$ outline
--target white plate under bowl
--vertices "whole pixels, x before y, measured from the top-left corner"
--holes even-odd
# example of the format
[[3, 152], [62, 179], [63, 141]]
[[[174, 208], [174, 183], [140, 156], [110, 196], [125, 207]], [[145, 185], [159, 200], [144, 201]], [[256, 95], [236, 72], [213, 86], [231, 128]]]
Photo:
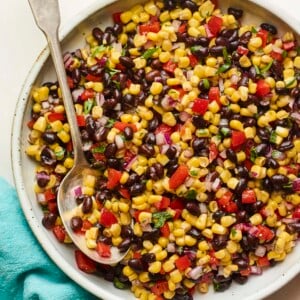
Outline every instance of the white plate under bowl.
[[[55, 75], [48, 50], [44, 49], [36, 60], [25, 82], [17, 104], [13, 126], [11, 146], [14, 178], [22, 208], [29, 224], [40, 244], [61, 270], [85, 289], [97, 296], [109, 300], [134, 299], [133, 294], [129, 291], [118, 290], [110, 283], [97, 276], [83, 273], [76, 266], [74, 255], [74, 248], [70, 246], [59, 244], [51, 232], [47, 231], [41, 224], [43, 213], [35, 198], [33, 190], [35, 163], [26, 156], [25, 151], [28, 144], [27, 139], [29, 131], [26, 125], [30, 118], [31, 98], [31, 89], [45, 81], [55, 80]], [[261, 299], [272, 293], [281, 287], [300, 272], [300, 244], [287, 257], [285, 261], [267, 270], [260, 276], [252, 276], [245, 285], [232, 284], [231, 288], [222, 293], [214, 293], [211, 288], [209, 293], [205, 295], [195, 294], [195, 299], [215, 300], [220, 299], [240, 300]], [[63, 50], [73, 50], [84, 45], [84, 34], [88, 32], [94, 27], [98, 25], [102, 27], [111, 22], [111, 16], [113, 12], [120, 11], [130, 7], [136, 3], [145, 2], [140, 0], [127, 1], [99, 0], [86, 10], [77, 15], [61, 33]], [[265, 8], [255, 3], [257, 1], [219, 0], [221, 8], [232, 6], [243, 8], [244, 12], [243, 24], [247, 23], [259, 25], [263, 21], [276, 25], [281, 33], [293, 28], [294, 32], [300, 33], [300, 24], [273, 7], [271, 0], [266, 0], [263, 4]]]

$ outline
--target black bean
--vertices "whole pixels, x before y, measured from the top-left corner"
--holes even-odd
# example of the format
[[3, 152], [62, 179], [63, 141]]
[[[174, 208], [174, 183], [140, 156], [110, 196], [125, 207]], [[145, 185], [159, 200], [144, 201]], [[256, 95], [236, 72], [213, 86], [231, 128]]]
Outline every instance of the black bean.
[[227, 243], [228, 236], [226, 235], [215, 235], [211, 242], [212, 246], [216, 252], [217, 251], [220, 250], [226, 247]]
[[112, 243], [112, 239], [113, 238], [109, 237], [103, 235], [101, 235], [97, 238], [97, 242], [106, 243], [104, 244], [111, 245]]
[[156, 243], [160, 236], [160, 230], [158, 229], [154, 229], [151, 231], [143, 232], [142, 239], [144, 240], [148, 240], [154, 243]]
[[294, 146], [292, 142], [293, 141], [288, 140], [283, 142], [282, 142], [280, 146], [277, 148], [278, 150], [283, 152], [289, 150], [293, 148]]
[[221, 275], [217, 275], [213, 278], [213, 282], [214, 290], [217, 292], [222, 292], [228, 289], [230, 286], [232, 282], [232, 281], [231, 277], [227, 277], [227, 278]]
[[237, 156], [235, 151], [229, 148], [229, 149], [226, 150], [226, 155], [229, 160], [236, 164], [237, 162]]
[[234, 41], [238, 40], [239, 36], [238, 35], [238, 30], [234, 29], [232, 29], [231, 32], [231, 34], [228, 39], [229, 42], [234, 42]]
[[167, 169], [167, 176], [170, 177], [171, 177], [174, 172], [176, 171], [179, 166], [180, 165], [176, 164], [169, 165], [169, 163], [166, 165], [168, 166]]
[[42, 164], [47, 166], [52, 167], [56, 164], [56, 156], [55, 154], [49, 147], [45, 146], [41, 152], [40, 156], [41, 158], [41, 162]]
[[155, 261], [156, 261], [156, 257], [154, 253], [146, 253], [142, 255], [141, 259], [143, 263], [151, 263]]
[[188, 202], [186, 205], [186, 209], [193, 215], [198, 217], [199, 215], [200, 217], [201, 212], [198, 204], [194, 202]]
[[79, 83], [81, 79], [81, 75], [80, 70], [76, 68], [77, 69], [72, 70], [71, 74], [71, 78], [72, 78], [75, 85], [79, 84]]
[[244, 259], [240, 257], [241, 258], [237, 258], [233, 260], [233, 263], [237, 265], [239, 268], [239, 270], [243, 270], [248, 268], [249, 265], [247, 261]]
[[239, 210], [236, 214], [237, 223], [243, 223], [248, 221], [248, 215], [246, 211], [244, 210]]
[[263, 187], [265, 190], [271, 192], [269, 191], [273, 191], [273, 185], [271, 179], [268, 177], [266, 177], [263, 181], [262, 183]]
[[198, 8], [197, 4], [190, 0], [185, 0], [187, 1], [183, 1], [182, 6], [183, 8], [187, 8], [191, 10], [193, 12], [197, 11], [198, 9]]
[[154, 81], [156, 77], [160, 77], [160, 71], [159, 71], [155, 69], [151, 71], [147, 73], [146, 73], [145, 77], [146, 81], [151, 82], [153, 82]]
[[276, 61], [278, 60], [273, 60], [272, 66], [271, 67], [269, 71], [271, 72], [275, 80], [277, 81], [282, 79], [283, 70], [284, 68], [282, 62]]
[[171, 159], [175, 158], [177, 153], [177, 149], [174, 145], [170, 145], [165, 154], [166, 154], [166, 156], [170, 159]]
[[155, 163], [152, 165], [156, 171], [157, 176], [160, 178], [162, 178], [164, 175], [164, 168], [162, 164], [160, 163]]
[[151, 179], [155, 181], [160, 179], [159, 178], [158, 176], [157, 176], [155, 168], [153, 166], [149, 166], [146, 170], [145, 174], [147, 179]]
[[[95, 199], [101, 203], [103, 203], [108, 199], [110, 198], [110, 192], [107, 190], [100, 190], [102, 191], [97, 191], [96, 194]], [[105, 184], [106, 186], [106, 183]]]
[[278, 189], [282, 188], [282, 186], [288, 184], [289, 182], [289, 178], [287, 176], [280, 174], [276, 174], [274, 175], [270, 178], [273, 185], [275, 189], [279, 188]]
[[252, 235], [248, 234], [246, 236], [245, 234], [240, 242], [242, 248], [247, 251], [255, 250], [257, 247], [259, 243], [259, 239]]
[[228, 39], [222, 36], [218, 36], [215, 41], [216, 45], [220, 46], [219, 45], [227, 47], [229, 43]]
[[198, 228], [192, 227], [188, 232], [188, 234], [197, 239], [199, 239], [202, 235], [200, 231], [201, 230], [196, 229]]
[[209, 49], [206, 47], [198, 46], [194, 48], [192, 52], [197, 58], [203, 58], [207, 57], [209, 53]]
[[102, 30], [98, 27], [94, 27], [96, 28], [93, 28], [92, 33], [93, 37], [96, 39], [99, 44], [101, 44], [102, 43], [103, 35], [104, 34]]
[[111, 167], [112, 168], [117, 169], [117, 170], [121, 168], [121, 163], [119, 159], [115, 158], [110, 158], [108, 159], [107, 160], [107, 166]]
[[130, 174], [128, 179], [126, 183], [126, 186], [130, 186], [140, 181], [140, 177], [135, 173], [131, 173], [133, 174]]
[[247, 46], [249, 42], [251, 37], [252, 37], [252, 35], [251, 31], [247, 31], [243, 33], [240, 37], [239, 41], [241, 45], [246, 46]]
[[237, 20], [241, 18], [243, 15], [243, 10], [238, 8], [233, 7], [229, 7], [227, 11], [228, 11], [228, 14], [230, 14], [234, 16]]
[[124, 136], [126, 140], [132, 140], [133, 138], [134, 133], [132, 127], [128, 126], [124, 128]]
[[129, 191], [131, 196], [137, 196], [143, 193], [145, 189], [145, 186], [141, 183], [134, 183], [133, 185], [129, 187]]
[[248, 281], [248, 277], [247, 276], [243, 276], [239, 273], [238, 272], [234, 272], [232, 275], [232, 279], [239, 284], [243, 285], [244, 284]]
[[126, 252], [130, 246], [131, 244], [131, 239], [129, 238], [125, 238], [118, 246], [119, 251], [122, 252]]
[[110, 110], [114, 109], [115, 107], [118, 103], [118, 102], [115, 98], [112, 98], [105, 100], [103, 104], [103, 108]]
[[95, 121], [94, 120], [91, 116], [87, 116], [86, 121], [85, 119], [86, 125], [86, 129], [88, 133], [90, 136], [93, 135], [94, 132], [96, 127], [95, 125]]
[[207, 143], [206, 140], [207, 139], [199, 138], [195, 138], [192, 142], [192, 147], [196, 155], [204, 148], [205, 148]]
[[223, 52], [225, 47], [223, 46], [213, 46], [209, 48], [209, 54], [215, 57], [219, 56], [223, 56]]
[[128, 265], [135, 271], [138, 272], [142, 272], [144, 269], [143, 263], [142, 263], [141, 259], [133, 258], [128, 261]]
[[287, 231], [292, 234], [296, 233], [300, 233], [300, 223], [291, 223], [293, 224], [288, 224], [287, 227]]
[[127, 81], [127, 75], [123, 73], [119, 73], [117, 76], [117, 81], [118, 81], [120, 85], [120, 89], [122, 90], [126, 87]]
[[249, 77], [244, 74], [243, 74], [241, 79], [239, 80], [238, 85], [241, 86], [248, 86], [249, 81]]
[[243, 166], [238, 166], [235, 170], [237, 175], [240, 177], [247, 178], [249, 177], [249, 173], [247, 168]]
[[115, 143], [111, 143], [107, 145], [104, 152], [105, 157], [108, 158], [114, 157], [117, 151], [117, 147]]
[[143, 155], [148, 158], [152, 157], [155, 153], [155, 151], [153, 145], [149, 144], [144, 144], [140, 146], [138, 150], [139, 154]]
[[121, 230], [121, 237], [124, 238], [131, 238], [133, 235], [133, 230], [131, 226], [129, 225], [122, 225]]
[[121, 56], [119, 59], [121, 64], [127, 68], [133, 68], [135, 65], [133, 61], [130, 57], [126, 56]]
[[97, 142], [101, 142], [106, 140], [109, 130], [110, 129], [105, 127], [101, 127], [97, 129], [96, 130], [93, 135], [93, 140]]
[[122, 104], [122, 110], [126, 111], [129, 110], [133, 109], [135, 104], [135, 100], [134, 96], [130, 94], [126, 94], [125, 96], [124, 94], [122, 101], [121, 106]]
[[150, 132], [146, 134], [143, 140], [144, 143], [147, 144], [153, 145], [156, 144], [156, 137], [154, 133], [152, 132]]
[[285, 87], [275, 87], [275, 90], [278, 95], [288, 95], [290, 93], [290, 89], [289, 89]]
[[262, 141], [266, 141], [268, 142], [270, 138], [270, 133], [268, 129], [264, 128], [258, 128], [257, 133], [258, 135]]
[[85, 197], [84, 195], [80, 195], [76, 197], [75, 200], [77, 205], [80, 205], [83, 201]]
[[198, 129], [205, 128], [207, 126], [207, 122], [203, 119], [203, 117], [199, 115], [195, 115], [194, 117], [193, 115], [192, 121], [193, 125]]
[[45, 186], [49, 183], [50, 179], [50, 175], [45, 172], [46, 171], [40, 171], [42, 172], [38, 172], [36, 176], [37, 180], [37, 182], [38, 186], [42, 188], [47, 187]]
[[273, 25], [268, 23], [263, 23], [259, 26], [263, 29], [271, 33], [271, 34], [276, 35], [278, 31], [277, 32], [277, 28]]
[[93, 75], [97, 76], [101, 75], [101, 74], [103, 70], [99, 65], [94, 65], [88, 69], [88, 73], [92, 74]]
[[112, 41], [112, 36], [110, 32], [104, 32], [102, 42], [104, 45], [109, 45]]
[[259, 156], [263, 156], [267, 154], [269, 152], [269, 148], [270, 148], [268, 144], [264, 143], [262, 143], [260, 144], [255, 147], [255, 151]]
[[77, 216], [75, 216], [71, 218], [70, 223], [71, 228], [73, 231], [77, 231], [81, 229], [82, 227], [83, 222], [81, 218]]
[[239, 41], [237, 40], [233, 41], [231, 41], [228, 46], [228, 51], [231, 52], [235, 51], [238, 47], [239, 45]]
[[154, 117], [153, 119], [148, 122], [148, 131], [152, 132], [156, 130], [159, 124], [160, 123], [158, 119]]
[[213, 215], [213, 219], [218, 223], [219, 223], [221, 219], [225, 214], [223, 211], [219, 210], [218, 210], [214, 212]]
[[54, 213], [48, 212], [50, 213], [48, 213], [43, 216], [42, 223], [44, 227], [48, 229], [52, 229], [55, 225], [57, 217], [58, 216]]
[[240, 196], [245, 189], [246, 189], [247, 185], [247, 179], [243, 178], [240, 178], [238, 183], [235, 189], [235, 193]]
[[270, 168], [275, 169], [279, 168], [279, 164], [275, 159], [271, 158], [267, 158], [266, 163], [265, 162], [266, 167]]
[[162, 64], [159, 59], [153, 59], [151, 63], [151, 67], [154, 69], [158, 70], [161, 69], [162, 65]]
[[123, 28], [122, 24], [119, 23], [115, 23], [113, 27], [113, 32], [116, 36], [122, 33]]
[[120, 98], [121, 100], [122, 94], [119, 89], [118, 90], [117, 88], [113, 90], [112, 93], [112, 97], [118, 101], [119, 103]]
[[87, 214], [91, 212], [93, 207], [93, 201], [91, 197], [89, 196], [85, 196], [82, 204], [82, 212], [85, 214]]

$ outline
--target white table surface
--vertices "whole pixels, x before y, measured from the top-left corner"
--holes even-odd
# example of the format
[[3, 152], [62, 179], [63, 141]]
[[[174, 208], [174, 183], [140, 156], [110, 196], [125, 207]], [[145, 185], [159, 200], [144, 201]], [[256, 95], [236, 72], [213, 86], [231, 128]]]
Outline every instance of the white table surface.
[[[1, 5], [0, 32], [1, 41], [0, 52], [1, 63], [0, 70], [0, 86], [1, 96], [0, 123], [1, 135], [0, 158], [0, 175], [13, 184], [13, 177], [11, 168], [10, 151], [10, 135], [14, 111], [18, 96], [24, 80], [38, 54], [45, 45], [45, 39], [34, 23], [29, 6], [26, 0], [12, 0], [8, 1], [2, 1]], [[82, 9], [90, 5], [97, 0], [60, 0], [62, 20], [62, 25], [65, 24]], [[297, 277], [277, 292], [267, 298], [269, 300], [293, 300], [300, 299], [300, 274]], [[300, 25], [300, 1], [296, 0], [287, 0], [283, 1], [273, 1], [272, 6], [277, 9], [284, 10], [288, 16], [298, 19]], [[271, 3], [271, 0], [260, 0], [261, 4], [267, 2]]]

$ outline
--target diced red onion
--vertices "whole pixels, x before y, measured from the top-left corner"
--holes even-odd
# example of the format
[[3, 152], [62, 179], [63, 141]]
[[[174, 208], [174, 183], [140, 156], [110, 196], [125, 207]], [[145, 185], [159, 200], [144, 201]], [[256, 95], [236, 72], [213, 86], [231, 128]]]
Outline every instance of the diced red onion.
[[195, 280], [199, 279], [202, 274], [203, 274], [202, 270], [202, 266], [198, 266], [194, 268], [190, 271], [188, 271], [190, 272], [186, 275], [190, 278], [194, 280]]
[[47, 203], [46, 198], [44, 193], [37, 193], [36, 196], [37, 202], [42, 205], [46, 205]]
[[166, 109], [164, 110], [169, 110], [173, 108], [176, 104], [176, 103], [170, 96], [166, 95], [165, 95], [163, 99], [161, 100], [161, 104], [162, 108]]
[[105, 99], [103, 94], [101, 93], [96, 93], [95, 100], [97, 105], [99, 106], [103, 106]]
[[293, 112], [291, 115], [292, 118], [296, 120], [297, 123], [300, 123], [300, 113], [298, 112]]
[[300, 190], [300, 178], [297, 178], [293, 181], [292, 186], [294, 192], [299, 192]]
[[153, 230], [151, 225], [148, 223], [141, 223], [141, 227], [143, 232], [151, 232]]
[[105, 126], [107, 123], [109, 118], [106, 116], [102, 116], [101, 118], [97, 120], [98, 124], [101, 126]]
[[171, 138], [169, 133], [164, 133], [164, 135], [166, 143], [170, 145], [172, 142]]
[[153, 48], [154, 46], [154, 42], [149, 40], [148, 40], [144, 46], [145, 49]]
[[44, 109], [48, 109], [50, 107], [50, 103], [47, 101], [43, 101], [41, 104], [42, 108]]
[[190, 70], [188, 71], [187, 72], [186, 76], [187, 80], [191, 81], [190, 80], [194, 73], [192, 70]]
[[299, 220], [300, 219], [292, 218], [284, 218], [280, 220], [282, 221], [282, 222], [286, 224], [293, 224], [298, 222]]
[[184, 157], [189, 158], [191, 158], [193, 156], [193, 152], [192, 149], [187, 149], [183, 151], [183, 153]]
[[229, 122], [227, 121], [229, 120], [223, 118], [221, 119], [220, 120], [219, 126], [227, 126]]
[[219, 153], [219, 155], [222, 159], [226, 159], [227, 157], [226, 150], [223, 150], [223, 151]]
[[101, 67], [105, 67], [107, 60], [107, 58], [106, 57], [102, 57], [98, 62], [98, 65]]
[[252, 226], [249, 230], [248, 232], [250, 232], [248, 233], [254, 236], [256, 236], [257, 235], [259, 231], [257, 227], [256, 226]]
[[272, 50], [277, 53], [282, 54], [283, 53], [283, 49], [282, 49], [278, 47], [274, 44], [272, 46]]
[[195, 180], [191, 177], [189, 177], [185, 182], [185, 186], [187, 187], [191, 187], [193, 185], [194, 181]]
[[92, 143], [91, 141], [87, 141], [89, 142], [84, 142], [82, 147], [83, 151], [87, 151], [91, 149]]
[[121, 103], [117, 103], [114, 108], [115, 111], [120, 111], [121, 109]]
[[175, 20], [172, 21], [172, 25], [175, 30], [175, 32], [177, 32], [181, 24], [181, 21], [175, 19]]
[[230, 80], [232, 84], [237, 84], [239, 80], [239, 77], [235, 74], [231, 76]]
[[48, 182], [50, 179], [50, 175], [43, 171], [41, 172], [36, 173], [36, 177], [37, 181], [40, 180], [42, 180]]
[[218, 157], [217, 160], [217, 165], [223, 167], [224, 163], [222, 159], [223, 158]]
[[220, 78], [219, 81], [219, 86], [220, 92], [223, 92], [224, 90], [224, 82], [222, 78]]
[[184, 111], [182, 112], [180, 112], [179, 117], [179, 118], [182, 122], [186, 122], [189, 118], [190, 120], [191, 115], [188, 113]]
[[212, 184], [211, 188], [212, 188], [213, 191], [217, 191], [221, 186], [221, 180], [218, 178], [216, 178]]
[[134, 156], [124, 167], [125, 170], [129, 172], [132, 166], [137, 159], [137, 156]]
[[161, 132], [160, 132], [156, 134], [156, 144], [158, 145], [162, 145], [167, 144], [165, 137], [165, 135]]
[[124, 148], [124, 142], [121, 135], [116, 135], [115, 138], [115, 142], [118, 149], [120, 149]]
[[74, 89], [72, 92], [72, 96], [74, 101], [76, 102], [80, 99], [79, 98], [83, 92], [84, 90], [84, 88], [80, 87], [82, 88]]
[[255, 253], [255, 255], [259, 257], [264, 257], [266, 253], [266, 248], [264, 246], [260, 245], [256, 248]]
[[200, 209], [200, 211], [202, 214], [206, 214], [208, 212], [207, 205], [205, 203], [201, 202], [199, 205]]
[[261, 267], [257, 266], [250, 266], [250, 270], [251, 274], [257, 275], [261, 275], [262, 274], [262, 270]]
[[70, 55], [72, 54], [70, 54], [66, 56], [64, 60], [64, 65], [66, 69], [69, 69], [71, 65], [72, 65], [74, 60], [72, 56]]
[[165, 154], [168, 150], [170, 147], [171, 146], [167, 144], [163, 144], [165, 145], [162, 145], [160, 150], [161, 154]]
[[184, 250], [184, 254], [187, 255], [190, 260], [194, 260], [196, 257], [196, 252], [191, 250]]
[[175, 244], [173, 243], [168, 243], [167, 248], [167, 252], [172, 253], [174, 253], [176, 251]]
[[112, 43], [112, 48], [113, 46], [114, 50], [120, 53], [122, 52], [122, 47], [121, 43], [117, 43], [116, 42]]
[[289, 108], [293, 109], [293, 107], [295, 103], [295, 99], [293, 98], [291, 98], [288, 105], [289, 107]]
[[82, 195], [82, 187], [80, 186], [78, 186], [74, 188], [73, 193], [74, 191], [74, 196], [77, 197]]

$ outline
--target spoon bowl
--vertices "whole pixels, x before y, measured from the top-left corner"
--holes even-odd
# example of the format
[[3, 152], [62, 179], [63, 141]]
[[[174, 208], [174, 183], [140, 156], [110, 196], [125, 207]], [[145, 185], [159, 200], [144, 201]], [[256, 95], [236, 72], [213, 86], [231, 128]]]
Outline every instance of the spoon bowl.
[[121, 254], [117, 247], [111, 246], [111, 257], [102, 257], [94, 250], [89, 249], [86, 244], [85, 235], [75, 234], [70, 225], [71, 218], [75, 215], [75, 210], [77, 206], [76, 199], [74, 192], [75, 188], [82, 185], [84, 176], [90, 174], [97, 176], [98, 172], [90, 167], [85, 157], [82, 147], [81, 135], [77, 124], [77, 120], [73, 104], [73, 99], [68, 85], [67, 78], [64, 66], [60, 44], [58, 37], [58, 31], [60, 23], [60, 16], [58, 0], [49, 0], [45, 2], [38, 0], [28, 0], [37, 25], [43, 32], [46, 36], [62, 94], [63, 101], [72, 139], [74, 156], [74, 164], [72, 168], [64, 178], [61, 183], [58, 191], [57, 198], [58, 209], [65, 228], [69, 236], [76, 246], [85, 254], [92, 259], [102, 264], [115, 264], [122, 260], [126, 255], [129, 249]]

